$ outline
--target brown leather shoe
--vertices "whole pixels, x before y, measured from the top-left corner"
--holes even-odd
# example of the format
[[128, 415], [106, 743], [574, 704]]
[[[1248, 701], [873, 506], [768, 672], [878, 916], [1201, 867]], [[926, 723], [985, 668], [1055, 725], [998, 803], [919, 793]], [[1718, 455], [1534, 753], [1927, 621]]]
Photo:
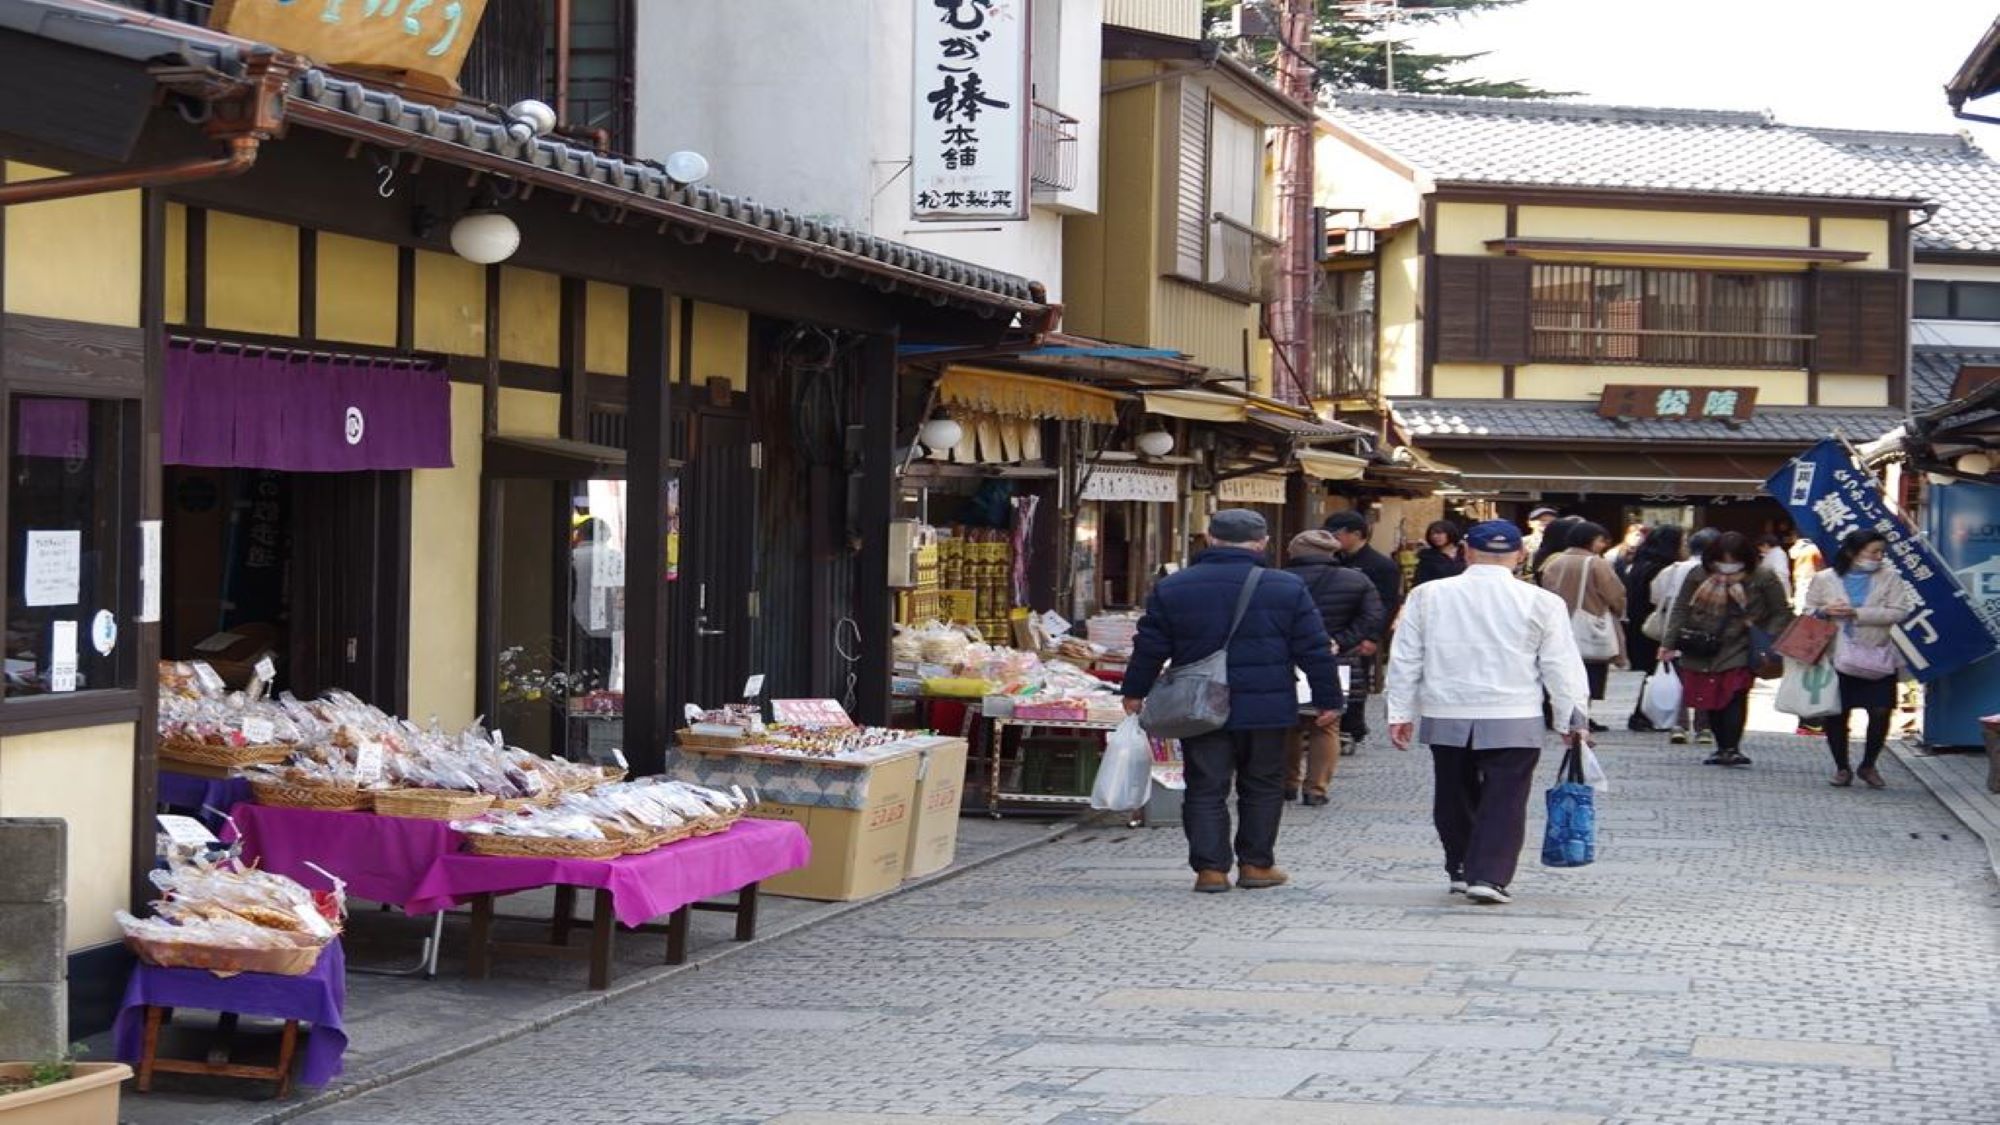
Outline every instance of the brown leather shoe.
[[1243, 889], [1261, 889], [1280, 886], [1288, 883], [1289, 877], [1283, 870], [1276, 867], [1259, 867], [1248, 865], [1239, 866], [1237, 886]]
[[1198, 871], [1195, 883], [1192, 889], [1197, 893], [1224, 893], [1231, 889], [1227, 872], [1205, 870]]
[[1870, 788], [1877, 789], [1886, 788], [1886, 782], [1874, 767], [1862, 767], [1857, 771], [1858, 775]]

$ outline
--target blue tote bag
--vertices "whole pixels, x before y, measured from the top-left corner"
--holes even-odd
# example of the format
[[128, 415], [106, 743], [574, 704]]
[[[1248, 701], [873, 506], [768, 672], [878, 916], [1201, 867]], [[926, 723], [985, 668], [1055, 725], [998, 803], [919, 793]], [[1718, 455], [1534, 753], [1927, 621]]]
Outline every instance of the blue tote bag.
[[1546, 792], [1547, 821], [1542, 852], [1542, 862], [1545, 866], [1563, 868], [1586, 866], [1594, 861], [1596, 849], [1594, 791], [1584, 781], [1580, 749], [1573, 742], [1562, 759], [1558, 783]]

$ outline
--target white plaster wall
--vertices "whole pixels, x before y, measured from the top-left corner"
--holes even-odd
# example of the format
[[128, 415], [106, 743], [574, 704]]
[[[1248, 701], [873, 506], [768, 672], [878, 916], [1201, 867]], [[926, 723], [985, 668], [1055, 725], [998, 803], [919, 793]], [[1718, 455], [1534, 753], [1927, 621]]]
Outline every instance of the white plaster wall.
[[[2000, 349], [2000, 322], [1984, 321], [1915, 319], [1911, 323], [1911, 341], [1914, 346], [1955, 346]], [[1917, 262], [1912, 269], [1914, 279], [1992, 282], [2000, 283], [2000, 267]]]

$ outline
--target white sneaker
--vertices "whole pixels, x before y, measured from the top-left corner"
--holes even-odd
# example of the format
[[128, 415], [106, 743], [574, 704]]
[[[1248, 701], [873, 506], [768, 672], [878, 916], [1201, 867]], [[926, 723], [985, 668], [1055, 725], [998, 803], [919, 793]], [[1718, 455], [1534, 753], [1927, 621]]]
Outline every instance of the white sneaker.
[[1468, 885], [1463, 879], [1452, 879], [1449, 885], [1449, 894], [1462, 895], [1467, 893], [1468, 889]]
[[1484, 905], [1506, 904], [1511, 902], [1511, 897], [1505, 889], [1486, 883], [1472, 883], [1465, 892], [1469, 901]]

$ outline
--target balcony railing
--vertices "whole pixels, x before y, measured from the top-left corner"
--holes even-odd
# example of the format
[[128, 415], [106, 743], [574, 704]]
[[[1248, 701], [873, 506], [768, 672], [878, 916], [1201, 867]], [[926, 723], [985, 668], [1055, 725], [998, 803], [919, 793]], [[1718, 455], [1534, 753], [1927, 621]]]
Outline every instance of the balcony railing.
[[1377, 352], [1374, 314], [1370, 309], [1342, 310], [1317, 305], [1314, 309], [1313, 395], [1315, 399], [1375, 399], [1378, 388]]
[[1061, 192], [1073, 190], [1076, 185], [1078, 153], [1076, 126], [1077, 119], [1036, 101], [1031, 107], [1030, 138], [1030, 165], [1032, 185], [1036, 192]]
[[1279, 245], [1278, 240], [1234, 219], [1217, 212], [1210, 219], [1206, 281], [1211, 285], [1254, 303], [1268, 302], [1274, 295], [1275, 254]]
[[1808, 294], [1805, 275], [1536, 264], [1529, 304], [1531, 329], [1530, 356], [1537, 361], [1580, 363], [1786, 369], [1805, 367], [1813, 336], [1806, 331]]

